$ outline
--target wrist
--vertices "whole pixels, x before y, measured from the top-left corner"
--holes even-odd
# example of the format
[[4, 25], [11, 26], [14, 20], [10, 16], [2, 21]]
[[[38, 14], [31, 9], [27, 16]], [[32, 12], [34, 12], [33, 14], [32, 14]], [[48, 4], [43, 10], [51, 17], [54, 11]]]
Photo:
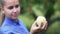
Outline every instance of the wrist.
[[30, 34], [37, 34], [37, 32], [34, 32], [30, 31]]

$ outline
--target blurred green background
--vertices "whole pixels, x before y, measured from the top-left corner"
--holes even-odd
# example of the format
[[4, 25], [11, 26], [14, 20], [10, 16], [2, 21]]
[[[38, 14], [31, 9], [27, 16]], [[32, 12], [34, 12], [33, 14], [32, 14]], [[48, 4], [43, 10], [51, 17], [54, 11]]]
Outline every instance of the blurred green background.
[[[45, 16], [48, 22], [48, 26], [47, 30], [41, 33], [42, 34], [60, 34], [60, 0], [19, 0], [21, 8], [21, 12], [19, 18], [20, 19], [24, 22], [28, 29], [29, 31], [31, 27], [33, 22], [36, 20], [37, 16]], [[39, 32], [39, 34], [40, 34], [40, 33]]]

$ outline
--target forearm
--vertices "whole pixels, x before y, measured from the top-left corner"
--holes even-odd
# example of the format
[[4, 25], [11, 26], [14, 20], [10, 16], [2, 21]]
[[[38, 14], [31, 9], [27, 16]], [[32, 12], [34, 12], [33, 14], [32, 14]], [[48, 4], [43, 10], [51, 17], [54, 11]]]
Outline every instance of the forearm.
[[30, 32], [30, 34], [37, 34], [37, 32]]
[[35, 33], [29, 33], [32, 34], [37, 34]]

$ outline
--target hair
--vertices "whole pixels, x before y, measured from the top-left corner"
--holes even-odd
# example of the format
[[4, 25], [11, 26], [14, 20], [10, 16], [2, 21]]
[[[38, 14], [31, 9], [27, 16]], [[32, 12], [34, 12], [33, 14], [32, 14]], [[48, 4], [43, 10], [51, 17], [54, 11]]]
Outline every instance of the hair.
[[[0, 16], [1, 14], [0, 19], [0, 26], [1, 26], [5, 18], [5, 15], [2, 13], [1, 8], [3, 8], [4, 4], [6, 0], [0, 0]], [[19, 0], [19, 1], [20, 1], [21, 0]]]
[[1, 26], [3, 21], [4, 21], [5, 16], [2, 12], [1, 10], [4, 4], [4, 1], [2, 0], [0, 0], [0, 26]]
[[4, 4], [4, 0], [0, 0], [0, 6], [1, 8]]

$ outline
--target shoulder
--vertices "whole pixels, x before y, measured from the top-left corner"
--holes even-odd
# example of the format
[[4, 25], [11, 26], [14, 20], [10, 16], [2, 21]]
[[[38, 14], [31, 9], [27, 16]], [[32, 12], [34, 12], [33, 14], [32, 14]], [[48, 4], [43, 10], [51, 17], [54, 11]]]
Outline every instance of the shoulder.
[[0, 29], [0, 34], [4, 34], [3, 33]]
[[1, 31], [5, 32], [10, 31], [12, 26], [6, 22], [4, 21], [1, 27]]
[[22, 27], [22, 29], [23, 27], [28, 34], [29, 32], [26, 26], [22, 20], [19, 20]]
[[1, 26], [1, 31], [5, 34], [11, 34], [15, 33], [15, 30], [14, 32], [10, 26], [3, 26], [2, 28]]
[[1, 29], [3, 31], [10, 31], [12, 29], [8, 26], [2, 26]]
[[19, 19], [19, 23], [20, 25], [24, 25], [25, 27], [25, 25], [23, 21]]

